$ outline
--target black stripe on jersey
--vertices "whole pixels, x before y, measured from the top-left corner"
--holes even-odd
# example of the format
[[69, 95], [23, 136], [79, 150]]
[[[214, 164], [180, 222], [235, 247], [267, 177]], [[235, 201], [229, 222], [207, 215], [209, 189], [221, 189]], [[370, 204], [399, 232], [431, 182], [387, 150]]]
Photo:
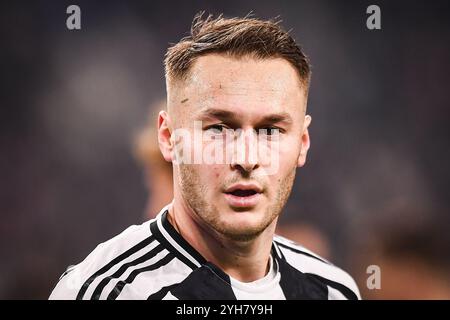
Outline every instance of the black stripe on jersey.
[[308, 256], [312, 258], [314, 258], [328, 265], [330, 264], [326, 261], [316, 256], [306, 252], [302, 251], [298, 249], [285, 244], [281, 243], [276, 240], [273, 241], [277, 242], [275, 243], [282, 247], [290, 250], [294, 252]]
[[202, 255], [191, 246], [175, 229], [171, 224], [168, 219], [167, 214], [168, 216], [168, 211], [166, 210], [163, 214], [161, 218], [162, 226], [177, 243], [196, 260], [201, 264], [203, 264], [207, 262]]
[[76, 299], [79, 300], [83, 299], [85, 293], [92, 282], [99, 276], [105, 273], [115, 265], [119, 263], [133, 254], [142, 249], [148, 245], [155, 240], [154, 236], [152, 235], [150, 236], [128, 250], [118, 256], [111, 261], [92, 275], [92, 276], [88, 278], [82, 286], [77, 295]]
[[174, 289], [174, 288], [180, 284], [181, 283], [176, 283], [162, 288], [158, 291], [154, 293], [153, 293], [146, 299], [149, 300], [161, 300], [166, 296], [169, 291]]
[[126, 280], [120, 281], [115, 286], [110, 293], [107, 298], [107, 300], [112, 300], [116, 299], [118, 295], [122, 292], [122, 291], [126, 284], [131, 284], [137, 276], [141, 273], [149, 271], [155, 270], [167, 264], [174, 259], [174, 255], [170, 253], [168, 253], [165, 257], [159, 260], [155, 263], [151, 265], [134, 270], [129, 275]]
[[170, 290], [171, 294], [179, 300], [236, 300], [236, 297], [230, 283], [229, 277], [222, 271], [218, 272], [217, 267], [210, 263], [208, 263], [191, 272], [187, 278]]
[[[164, 245], [166, 249], [173, 253], [175, 256], [177, 258], [184, 263], [193, 270], [199, 268], [192, 261], [176, 249], [164, 236], [159, 229], [158, 225], [156, 220], [150, 224], [150, 228], [151, 232], [160, 243]], [[167, 211], [165, 211], [162, 216], [162, 224], [164, 228], [173, 238], [177, 243], [197, 260], [201, 264], [207, 261], [193, 249], [178, 233], [171, 225], [167, 218]]]
[[276, 255], [280, 274], [280, 286], [287, 300], [328, 300], [328, 290], [327, 286], [318, 280], [300, 271], [293, 267], [284, 259], [280, 259]]
[[231, 286], [231, 283], [229, 275], [228, 275], [221, 269], [217, 266], [211, 262], [208, 262], [204, 264], [204, 267], [208, 268], [210, 271], [218, 277], [225, 283]]
[[356, 294], [350, 289], [344, 285], [340, 283], [327, 279], [315, 274], [307, 273], [308, 275], [313, 277], [326, 284], [331, 287], [332, 287], [342, 293], [347, 299], [352, 300], [358, 300], [358, 298]]
[[285, 258], [282, 251], [281, 250], [278, 246], [276, 242], [274, 240], [272, 243], [272, 252], [273, 256], [277, 256], [280, 259], [284, 259], [285, 261]]
[[[146, 300], [160, 300], [164, 298], [170, 290], [178, 299], [198, 299], [205, 298], [209, 300], [219, 300], [224, 299], [231, 300], [235, 300], [236, 298], [232, 290], [229, 276], [212, 263], [208, 262], [201, 267], [192, 272], [188, 277], [181, 282], [164, 287], [157, 292], [150, 295]], [[208, 284], [205, 286], [199, 286], [203, 282]], [[195, 286], [191, 285], [195, 282]]]
[[122, 275], [131, 267], [135, 266], [148, 260], [152, 258], [165, 248], [161, 245], [157, 245], [157, 246], [145, 254], [134, 260], [126, 263], [121, 266], [118, 270], [111, 275], [101, 280], [92, 294], [91, 299], [96, 300], [100, 299], [101, 294], [103, 290], [111, 280], [119, 278]]

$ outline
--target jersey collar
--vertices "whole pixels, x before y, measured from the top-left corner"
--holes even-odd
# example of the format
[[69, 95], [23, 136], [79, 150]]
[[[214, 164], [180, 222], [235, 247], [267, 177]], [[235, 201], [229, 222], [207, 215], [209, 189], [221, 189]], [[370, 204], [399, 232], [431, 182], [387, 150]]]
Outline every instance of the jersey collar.
[[[211, 265], [217, 268], [216, 266], [209, 262], [195, 249], [178, 233], [169, 221], [167, 216], [170, 203], [162, 209], [150, 225], [151, 232], [159, 242], [166, 246], [167, 249], [172, 252], [182, 261], [194, 270], [195, 269], [205, 264]], [[282, 253], [275, 241], [272, 241], [272, 248], [271, 253], [274, 263], [278, 264], [280, 260], [284, 258]]]

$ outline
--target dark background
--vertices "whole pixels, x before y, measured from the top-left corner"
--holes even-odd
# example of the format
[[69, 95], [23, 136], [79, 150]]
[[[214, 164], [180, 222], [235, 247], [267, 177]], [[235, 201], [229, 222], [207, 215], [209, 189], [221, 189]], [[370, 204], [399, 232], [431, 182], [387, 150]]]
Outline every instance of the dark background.
[[[144, 125], [149, 104], [165, 96], [162, 60], [168, 45], [187, 35], [193, 15], [201, 10], [227, 16], [243, 16], [251, 11], [259, 18], [280, 17], [311, 59], [313, 74], [308, 110], [314, 119], [310, 131], [312, 142], [307, 165], [299, 171], [293, 193], [281, 221], [285, 223], [298, 221], [316, 226], [327, 237], [331, 250], [331, 260], [346, 269], [353, 275], [364, 274], [367, 265], [378, 262], [365, 243], [371, 239], [385, 244], [386, 235], [399, 234], [406, 228], [419, 237], [418, 243], [393, 248], [394, 252], [415, 252], [418, 246], [426, 244], [423, 255], [447, 267], [450, 253], [448, 235], [450, 231], [449, 173], [450, 67], [450, 6], [448, 1], [234, 1], [165, 1], [3, 1], [0, 8], [1, 62], [0, 142], [0, 299], [46, 299], [66, 266], [81, 261], [97, 244], [110, 238], [130, 225], [143, 222], [147, 195], [141, 170], [132, 156], [131, 142], [135, 133]], [[75, 3], [81, 7], [81, 31], [69, 31], [66, 27], [66, 7]], [[380, 5], [382, 29], [374, 31], [366, 29], [366, 7], [371, 4]], [[361, 289], [366, 283], [356, 277]]]

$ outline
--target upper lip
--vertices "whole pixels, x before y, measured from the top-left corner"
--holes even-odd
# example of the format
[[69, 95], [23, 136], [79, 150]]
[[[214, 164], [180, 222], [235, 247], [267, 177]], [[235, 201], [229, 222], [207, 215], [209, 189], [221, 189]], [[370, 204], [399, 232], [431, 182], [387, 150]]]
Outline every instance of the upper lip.
[[258, 193], [260, 193], [262, 192], [262, 188], [258, 185], [253, 183], [248, 184], [244, 184], [240, 183], [239, 184], [235, 184], [229, 187], [225, 190], [225, 193], [229, 193], [233, 192], [237, 190], [252, 190]]

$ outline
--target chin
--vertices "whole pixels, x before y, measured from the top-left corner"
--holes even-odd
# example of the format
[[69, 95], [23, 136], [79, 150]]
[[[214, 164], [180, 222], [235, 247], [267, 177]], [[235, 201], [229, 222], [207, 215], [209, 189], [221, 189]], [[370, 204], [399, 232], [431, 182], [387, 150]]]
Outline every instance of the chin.
[[265, 212], [258, 208], [235, 208], [229, 207], [226, 209], [221, 211], [220, 217], [224, 219], [221, 219], [224, 224], [228, 223], [229, 224], [237, 226], [237, 227], [242, 226], [255, 227], [260, 224], [265, 220]]
[[225, 237], [234, 241], [240, 241], [244, 242], [253, 240], [254, 239], [260, 235], [264, 230], [265, 229], [260, 229], [246, 228], [238, 227], [240, 228], [229, 228], [222, 231], [221, 234], [225, 236]]
[[221, 220], [218, 226], [216, 226], [219, 232], [232, 239], [247, 240], [254, 238], [260, 234], [266, 229], [268, 224], [264, 220], [262, 213], [259, 214], [255, 212], [233, 212], [230, 214], [223, 215]]

